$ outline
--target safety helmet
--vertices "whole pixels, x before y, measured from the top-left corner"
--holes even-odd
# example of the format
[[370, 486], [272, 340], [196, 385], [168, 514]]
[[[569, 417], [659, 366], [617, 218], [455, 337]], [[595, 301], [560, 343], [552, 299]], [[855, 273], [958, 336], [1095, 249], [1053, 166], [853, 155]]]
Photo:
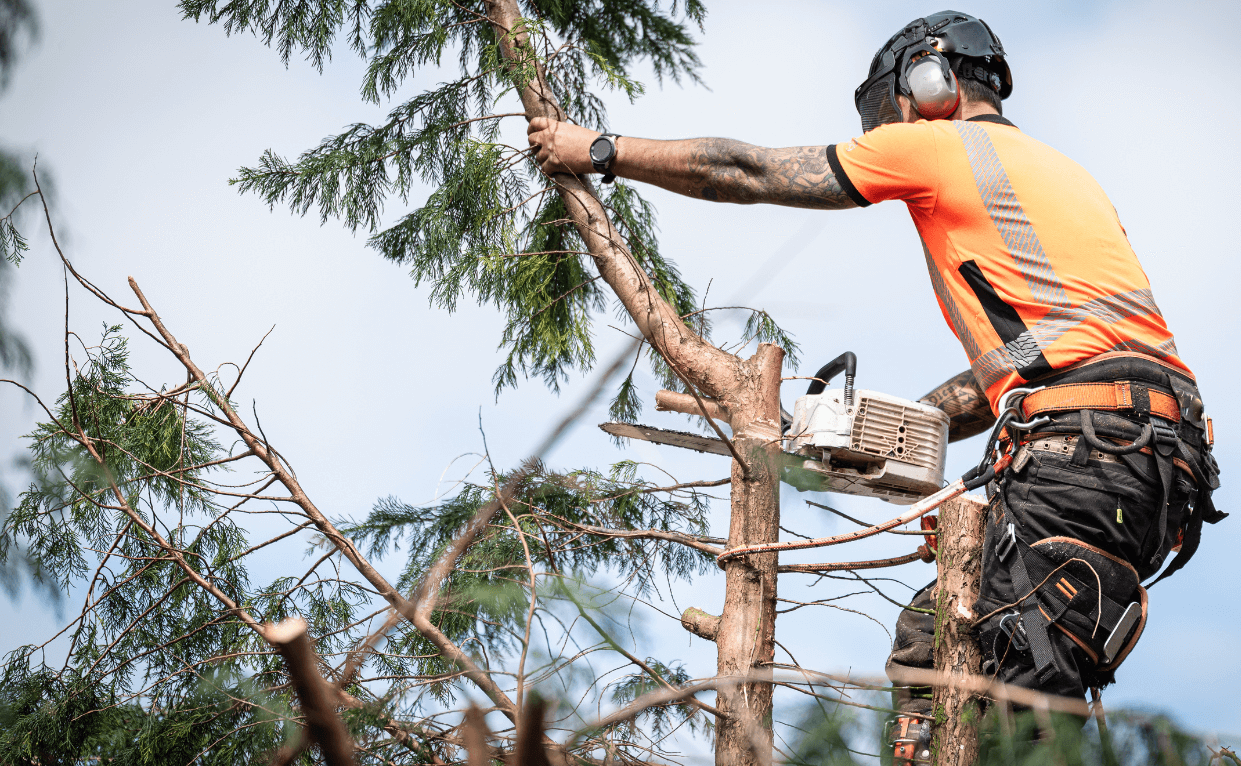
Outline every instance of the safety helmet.
[[902, 119], [897, 94], [908, 96], [922, 116], [932, 119], [946, 117], [953, 112], [959, 102], [958, 77], [975, 79], [993, 88], [1002, 100], [1012, 93], [1012, 79], [1000, 40], [981, 19], [954, 11], [943, 11], [912, 22], [891, 38], [873, 57], [867, 79], [855, 90], [855, 105], [861, 117], [864, 132]]

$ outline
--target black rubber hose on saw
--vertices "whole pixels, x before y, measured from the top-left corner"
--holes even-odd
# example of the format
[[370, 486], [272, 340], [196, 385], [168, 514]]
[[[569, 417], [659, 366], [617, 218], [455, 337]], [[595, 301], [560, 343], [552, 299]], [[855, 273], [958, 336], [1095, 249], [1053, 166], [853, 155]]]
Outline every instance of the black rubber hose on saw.
[[847, 399], [851, 400], [854, 380], [856, 372], [857, 358], [853, 352], [845, 352], [825, 365], [813, 376], [816, 380], [811, 380], [806, 395], [816, 395], [822, 393], [826, 388], [827, 382], [844, 370], [846, 377], [846, 382], [845, 386]]

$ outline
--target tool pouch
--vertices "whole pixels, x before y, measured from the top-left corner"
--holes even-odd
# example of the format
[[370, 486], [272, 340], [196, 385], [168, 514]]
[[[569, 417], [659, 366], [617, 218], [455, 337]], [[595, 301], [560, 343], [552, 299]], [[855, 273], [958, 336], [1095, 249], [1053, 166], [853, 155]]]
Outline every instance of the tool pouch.
[[1055, 660], [1050, 641], [1057, 632], [1066, 636], [1083, 651], [1093, 667], [1090, 674], [1101, 684], [1111, 683], [1113, 672], [1131, 652], [1144, 630], [1147, 613], [1147, 595], [1133, 566], [1093, 546], [1068, 537], [1050, 537], [1027, 546], [1011, 530], [997, 541], [995, 556], [1009, 568], [1017, 602], [1009, 610], [980, 598], [980, 607], [999, 609], [983, 625], [979, 635], [983, 646], [992, 648], [994, 663], [1011, 650], [1031, 655], [1041, 682], [1049, 682], [1061, 670]]
[[1016, 524], [997, 496], [990, 514], [983, 569], [994, 573], [980, 595], [978, 608], [989, 614], [978, 632], [983, 648], [992, 655], [983, 668], [990, 673], [1013, 660], [1012, 652], [1029, 657], [1038, 684], [1054, 684], [1055, 677], [1066, 669], [1057, 658], [1069, 650], [1061, 634], [1080, 649], [1085, 661], [1077, 665], [1096, 686], [1113, 682], [1113, 672], [1134, 648], [1146, 624], [1147, 596], [1134, 565], [1083, 541], [1063, 536], [1047, 537], [1029, 545], [1016, 534]]
[[1147, 595], [1133, 566], [1081, 541], [1062, 537], [1053, 537], [1036, 542], [1022, 553], [1032, 581], [1038, 584], [1035, 595], [1039, 607], [1052, 627], [1067, 635], [1093, 662], [1096, 671], [1109, 672], [1115, 670], [1131, 652], [1143, 632], [1147, 616]]

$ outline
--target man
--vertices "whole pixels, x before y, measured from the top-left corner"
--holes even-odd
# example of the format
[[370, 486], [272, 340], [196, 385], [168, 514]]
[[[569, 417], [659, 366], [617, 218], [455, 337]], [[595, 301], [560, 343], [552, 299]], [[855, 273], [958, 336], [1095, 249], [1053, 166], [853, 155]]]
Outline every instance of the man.
[[[1105, 685], [1139, 637], [1146, 620], [1144, 580], [1154, 575], [1177, 544], [1181, 551], [1163, 576], [1182, 567], [1197, 545], [1202, 522], [1219, 521], [1209, 494], [1219, 484], [1200, 398], [1110, 201], [1081, 166], [1023, 133], [1002, 115], [1001, 101], [1012, 92], [1012, 79], [1000, 41], [980, 19], [948, 10], [912, 22], [881, 47], [855, 97], [865, 134], [844, 144], [770, 149], [719, 138], [661, 141], [603, 135], [566, 123], [532, 120], [529, 139], [545, 172], [620, 176], [713, 202], [768, 203], [836, 211], [898, 198], [906, 203], [918, 229], [932, 283], [945, 318], [966, 350], [972, 367], [924, 398], [950, 414], [952, 440], [982, 432], [1002, 417], [999, 445], [1013, 460], [991, 486], [978, 617], [986, 671], [1000, 680], [1057, 695], [1083, 697], [1087, 688]], [[930, 690], [903, 691], [894, 737], [899, 762], [928, 758]], [[906, 610], [900, 620], [888, 673], [897, 679], [902, 666], [931, 667], [931, 616]], [[933, 583], [915, 596], [913, 606], [931, 607]]]

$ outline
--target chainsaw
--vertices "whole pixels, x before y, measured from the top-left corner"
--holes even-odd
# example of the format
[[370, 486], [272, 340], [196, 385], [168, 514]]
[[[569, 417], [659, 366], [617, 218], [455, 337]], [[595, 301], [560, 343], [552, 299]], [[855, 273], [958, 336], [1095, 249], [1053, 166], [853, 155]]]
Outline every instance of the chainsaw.
[[[948, 440], [948, 416], [936, 407], [875, 391], [854, 388], [857, 359], [850, 351], [827, 363], [813, 377], [806, 394], [796, 400], [792, 415], [781, 409], [782, 431], [781, 480], [801, 491], [833, 492], [877, 498], [894, 504], [909, 505], [942, 489]], [[599, 427], [612, 436], [630, 438], [731, 457], [729, 446], [718, 438], [640, 425], [610, 422]], [[827, 386], [839, 373], [844, 372], [844, 388], [827, 390]]]

